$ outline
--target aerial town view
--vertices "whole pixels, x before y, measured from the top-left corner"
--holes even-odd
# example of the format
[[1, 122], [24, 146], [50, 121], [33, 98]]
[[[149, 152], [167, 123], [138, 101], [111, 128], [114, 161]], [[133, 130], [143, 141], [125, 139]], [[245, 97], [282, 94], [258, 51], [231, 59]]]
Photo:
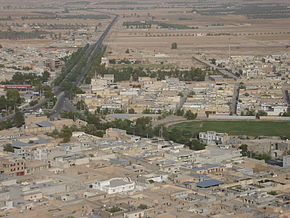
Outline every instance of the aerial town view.
[[290, 0], [73, 0], [0, 0], [0, 217], [25, 218], [198, 218], [204, 217], [223, 218], [290, 218]]

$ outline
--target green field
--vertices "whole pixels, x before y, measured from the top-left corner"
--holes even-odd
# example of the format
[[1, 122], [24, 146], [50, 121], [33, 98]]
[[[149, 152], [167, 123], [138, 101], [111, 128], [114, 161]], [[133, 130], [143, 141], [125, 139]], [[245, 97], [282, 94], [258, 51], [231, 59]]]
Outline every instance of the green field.
[[222, 133], [224, 132], [230, 135], [237, 135], [260, 136], [285, 136], [290, 139], [290, 122], [285, 122], [263, 121], [193, 121], [191, 122], [186, 122], [173, 125], [168, 129], [172, 130], [174, 128], [189, 130], [193, 133], [197, 133], [205, 131], [214, 131]]

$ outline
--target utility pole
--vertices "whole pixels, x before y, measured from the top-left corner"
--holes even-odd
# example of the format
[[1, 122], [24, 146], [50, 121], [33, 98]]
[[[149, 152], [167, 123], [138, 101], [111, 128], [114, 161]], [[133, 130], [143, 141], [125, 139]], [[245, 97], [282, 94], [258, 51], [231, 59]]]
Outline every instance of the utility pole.
[[229, 42], [228, 49], [228, 53], [229, 57], [228, 57], [230, 61], [231, 57], [231, 49], [230, 40], [230, 36], [229, 38]]
[[160, 134], [159, 132], [160, 135], [159, 135], [161, 139], [162, 137], [163, 139], [163, 126], [161, 126], [160, 130]]

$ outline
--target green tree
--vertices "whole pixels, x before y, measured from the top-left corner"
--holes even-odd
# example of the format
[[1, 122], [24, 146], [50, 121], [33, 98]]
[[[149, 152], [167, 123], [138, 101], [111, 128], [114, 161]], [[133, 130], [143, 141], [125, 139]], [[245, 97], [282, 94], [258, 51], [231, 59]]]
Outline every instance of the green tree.
[[187, 111], [186, 112], [184, 116], [187, 120], [192, 120], [196, 119], [197, 115], [197, 113], [194, 113], [189, 110]]
[[4, 122], [0, 122], [0, 130], [7, 129], [13, 127], [13, 125], [12, 121], [2, 121]]
[[43, 86], [42, 89], [43, 89], [43, 93], [46, 99], [51, 99], [55, 96], [54, 95], [52, 91], [52, 88], [49, 86]]
[[271, 160], [271, 156], [268, 154], [264, 153], [262, 154], [254, 155], [254, 157], [255, 159], [268, 161]]
[[171, 44], [171, 49], [177, 49], [177, 43], [175, 42]]
[[250, 109], [247, 109], [245, 115], [248, 116], [255, 116], [256, 114], [254, 109], [248, 110]]
[[197, 139], [193, 139], [186, 144], [190, 149], [195, 150], [204, 150], [206, 146], [206, 144], [202, 143], [198, 140]]
[[180, 109], [176, 110], [176, 112], [174, 114], [174, 115], [179, 116], [183, 116], [184, 114], [184, 110], [181, 110]]
[[14, 119], [14, 124], [17, 125], [15, 126], [19, 128], [20, 127], [25, 123], [25, 120], [23, 114], [21, 112], [17, 111], [15, 114]]
[[38, 100], [34, 100], [29, 103], [29, 104], [31, 107], [36, 105], [38, 102]]
[[155, 113], [151, 111], [151, 110], [147, 108], [145, 109], [144, 109], [142, 113], [145, 114], [153, 114]]
[[63, 141], [61, 142], [65, 143], [69, 142], [72, 135], [72, 129], [67, 126], [64, 126], [60, 133], [60, 137], [63, 138]]
[[121, 208], [117, 207], [118, 206], [114, 206], [105, 210], [107, 210], [107, 211], [111, 213], [115, 213], [121, 211]]
[[84, 129], [84, 131], [85, 133], [99, 137], [103, 137], [104, 133], [105, 132], [101, 130], [97, 130], [99, 129], [94, 125], [92, 124], [88, 124]]
[[263, 111], [264, 110], [259, 110], [256, 115], [256, 116], [260, 117], [261, 116], [267, 116], [268, 115], [267, 112]]
[[239, 86], [240, 89], [246, 89], [246, 87], [244, 83], [242, 81]]
[[48, 71], [44, 71], [42, 75], [42, 82], [47, 82], [50, 77], [50, 73]]
[[21, 98], [19, 92], [16, 90], [9, 90], [6, 92], [6, 96], [7, 100], [9, 106], [13, 107], [19, 105], [21, 102]]
[[[173, 142], [184, 144], [189, 143], [191, 137], [192, 139], [193, 135], [190, 130], [183, 130], [179, 128], [172, 128], [167, 135], [168, 135], [166, 139], [166, 134], [164, 137], [165, 139], [175, 141]], [[163, 133], [165, 133], [165, 129], [163, 129]]]
[[280, 116], [287, 117], [289, 117], [290, 116], [290, 112], [283, 112], [285, 113], [281, 113]]
[[248, 156], [248, 145], [247, 144], [243, 144], [239, 147], [242, 151], [241, 150], [242, 156]]
[[179, 91], [178, 96], [183, 97], [184, 96], [182, 92], [180, 92]]
[[135, 114], [135, 110], [132, 108], [131, 107], [128, 111], [129, 114]]
[[87, 110], [87, 106], [85, 102], [82, 100], [80, 102], [79, 100], [76, 104], [76, 108], [79, 110]]
[[276, 195], [279, 194], [275, 191], [271, 191], [266, 194], [272, 195]]
[[153, 136], [152, 123], [151, 124], [152, 120], [150, 117], [141, 117], [136, 120], [135, 128], [134, 126], [135, 134], [137, 135], [145, 137], [151, 137]]
[[6, 152], [12, 152], [13, 154], [14, 150], [14, 149], [11, 144], [5, 144], [4, 147], [3, 151], [4, 150]]
[[149, 208], [148, 207], [146, 204], [141, 204], [138, 206], [138, 209], [144, 210]]
[[7, 101], [5, 97], [6, 96], [0, 96], [0, 111], [4, 109], [6, 109], [7, 105]]

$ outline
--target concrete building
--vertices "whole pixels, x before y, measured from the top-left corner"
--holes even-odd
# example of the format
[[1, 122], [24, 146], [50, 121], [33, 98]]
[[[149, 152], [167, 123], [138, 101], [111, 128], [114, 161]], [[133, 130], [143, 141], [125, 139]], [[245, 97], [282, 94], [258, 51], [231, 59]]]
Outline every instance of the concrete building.
[[287, 112], [288, 108], [288, 105], [285, 103], [279, 103], [281, 104], [275, 103], [277, 104], [263, 104], [261, 105], [262, 109], [263, 110], [270, 116], [278, 116], [286, 112]]
[[283, 159], [283, 167], [290, 167], [290, 155], [286, 155], [288, 156], [284, 156]]
[[3, 174], [5, 174], [11, 176], [21, 176], [25, 175], [25, 164], [24, 160], [20, 159], [3, 159], [5, 160], [0, 160], [0, 165], [3, 172]]
[[98, 190], [105, 192], [109, 194], [124, 193], [132, 191], [135, 189], [135, 182], [131, 181], [131, 179], [129, 178], [112, 178], [112, 179], [101, 181], [96, 182], [91, 184], [90, 187], [90, 188]]
[[204, 143], [208, 145], [217, 145], [225, 143], [229, 138], [229, 137], [227, 133], [218, 133], [214, 131], [208, 131], [206, 132], [200, 132], [199, 135], [199, 139]]

